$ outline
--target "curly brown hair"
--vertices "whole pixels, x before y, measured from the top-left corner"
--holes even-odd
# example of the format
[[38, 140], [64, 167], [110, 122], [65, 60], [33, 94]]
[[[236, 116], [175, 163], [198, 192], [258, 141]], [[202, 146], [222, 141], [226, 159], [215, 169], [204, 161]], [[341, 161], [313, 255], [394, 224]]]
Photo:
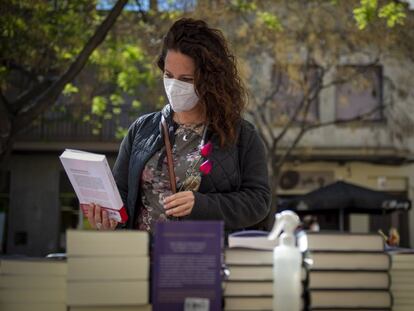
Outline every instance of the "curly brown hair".
[[183, 18], [176, 21], [169, 30], [164, 39], [162, 49], [157, 62], [159, 68], [164, 72], [165, 58], [168, 50], [172, 50], [177, 51], [190, 57], [194, 60], [196, 69], [195, 68], [194, 83], [196, 92], [205, 108], [207, 118], [212, 131], [219, 135], [220, 145], [223, 146], [236, 141], [236, 127], [240, 120], [246, 101], [246, 92], [238, 72], [234, 55], [230, 51], [228, 45], [221, 31], [217, 29], [210, 28], [204, 21], [187, 18]]

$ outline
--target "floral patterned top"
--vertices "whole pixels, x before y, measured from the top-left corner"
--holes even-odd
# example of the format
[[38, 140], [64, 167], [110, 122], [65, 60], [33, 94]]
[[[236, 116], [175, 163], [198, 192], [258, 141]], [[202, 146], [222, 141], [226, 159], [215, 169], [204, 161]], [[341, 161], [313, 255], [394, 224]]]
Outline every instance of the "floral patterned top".
[[[140, 188], [142, 206], [140, 215], [138, 215], [135, 227], [138, 229], [153, 232], [157, 222], [178, 219], [165, 214], [163, 203], [163, 199], [172, 194], [169, 179], [167, 159], [164, 146], [149, 159], [144, 168], [141, 178], [141, 190]], [[197, 191], [200, 185], [201, 179], [201, 175], [199, 171], [199, 167], [201, 163], [200, 146], [205, 126], [202, 123], [197, 125], [179, 125], [175, 133], [175, 140], [172, 148], [172, 152], [177, 185], [177, 191], [183, 191], [188, 190], [193, 191]]]

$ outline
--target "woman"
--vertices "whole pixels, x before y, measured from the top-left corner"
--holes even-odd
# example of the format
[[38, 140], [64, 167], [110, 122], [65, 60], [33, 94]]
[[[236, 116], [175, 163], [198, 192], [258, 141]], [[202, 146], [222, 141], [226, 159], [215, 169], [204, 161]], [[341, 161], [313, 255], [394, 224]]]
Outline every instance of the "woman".
[[[235, 63], [234, 56], [230, 53], [222, 33], [218, 30], [210, 28], [203, 21], [183, 18], [175, 22], [166, 35], [157, 64], [164, 74], [164, 86], [169, 102], [161, 111], [142, 116], [133, 123], [123, 141], [113, 170], [115, 179], [129, 216], [128, 222], [122, 227], [153, 231], [155, 222], [171, 219], [208, 220], [224, 220], [226, 231], [232, 231], [255, 225], [268, 215], [270, 208], [270, 194], [264, 149], [263, 145], [253, 126], [241, 117], [245, 102], [245, 93]], [[118, 223], [109, 220], [105, 211], [101, 211], [100, 207], [91, 205], [88, 214], [89, 223], [96, 229], [114, 229]], [[174, 184], [170, 184], [167, 155], [163, 133], [162, 119], [166, 124], [166, 131], [171, 142], [177, 193], [173, 194], [171, 190]]]

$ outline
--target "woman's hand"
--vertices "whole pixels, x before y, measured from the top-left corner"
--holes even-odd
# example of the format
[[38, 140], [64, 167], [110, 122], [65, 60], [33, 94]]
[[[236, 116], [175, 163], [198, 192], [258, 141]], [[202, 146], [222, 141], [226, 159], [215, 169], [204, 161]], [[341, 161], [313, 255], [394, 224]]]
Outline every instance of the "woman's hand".
[[113, 230], [117, 227], [118, 222], [112, 219], [110, 219], [109, 220], [107, 211], [103, 210], [99, 205], [92, 203], [88, 205], [88, 210], [87, 217], [89, 222], [92, 227], [93, 228], [99, 230]]
[[181, 217], [185, 216], [190, 214], [194, 206], [195, 199], [194, 195], [192, 191], [182, 191], [167, 197], [164, 200], [164, 207], [168, 216]]

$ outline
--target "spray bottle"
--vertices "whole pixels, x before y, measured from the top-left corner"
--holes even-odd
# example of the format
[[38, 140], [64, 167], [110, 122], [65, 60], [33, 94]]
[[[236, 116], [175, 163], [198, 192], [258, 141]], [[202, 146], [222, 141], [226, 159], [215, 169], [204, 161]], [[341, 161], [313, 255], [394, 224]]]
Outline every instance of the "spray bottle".
[[269, 240], [274, 240], [280, 236], [278, 246], [274, 247], [273, 262], [273, 311], [300, 311], [302, 305], [301, 300], [301, 276], [302, 256], [300, 251], [296, 246], [296, 242], [294, 232], [299, 224], [299, 217], [293, 211], [284, 211], [275, 215], [277, 216], [273, 228], [268, 237]]

